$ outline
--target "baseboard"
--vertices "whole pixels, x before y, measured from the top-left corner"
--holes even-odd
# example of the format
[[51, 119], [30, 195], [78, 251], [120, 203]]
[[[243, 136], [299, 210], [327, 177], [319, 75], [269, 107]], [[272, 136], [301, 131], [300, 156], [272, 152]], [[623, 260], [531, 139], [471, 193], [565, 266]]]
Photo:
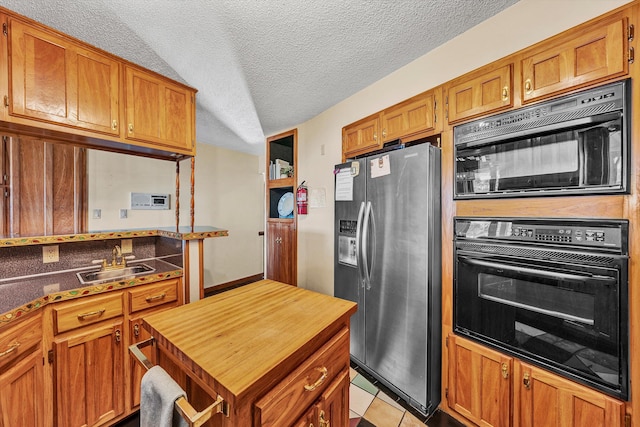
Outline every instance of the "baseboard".
[[204, 291], [204, 296], [206, 297], [235, 288], [258, 281], [264, 279], [264, 273], [254, 275], [239, 279], [205, 288]]

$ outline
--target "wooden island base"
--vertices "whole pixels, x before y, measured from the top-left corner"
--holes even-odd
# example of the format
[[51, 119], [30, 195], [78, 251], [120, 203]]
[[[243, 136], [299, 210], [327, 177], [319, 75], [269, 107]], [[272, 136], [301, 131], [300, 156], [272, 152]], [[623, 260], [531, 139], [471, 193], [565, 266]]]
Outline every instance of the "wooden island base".
[[206, 425], [231, 427], [254, 426], [348, 426], [349, 358], [349, 330], [350, 318], [357, 308], [355, 303], [268, 280], [262, 280], [200, 301], [146, 317], [143, 325], [155, 339], [155, 349], [152, 359], [166, 370], [187, 392], [190, 403], [200, 412], [221, 396], [225, 413], [215, 413]]

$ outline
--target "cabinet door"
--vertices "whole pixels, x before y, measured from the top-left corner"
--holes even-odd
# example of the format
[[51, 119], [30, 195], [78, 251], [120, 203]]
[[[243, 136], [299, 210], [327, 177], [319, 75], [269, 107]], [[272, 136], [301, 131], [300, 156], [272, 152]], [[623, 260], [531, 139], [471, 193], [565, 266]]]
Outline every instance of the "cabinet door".
[[528, 102], [585, 84], [609, 77], [626, 74], [628, 69], [626, 32], [627, 26], [627, 18], [619, 18], [605, 25], [599, 23], [595, 28], [589, 30], [571, 31], [563, 38], [565, 41], [550, 48], [544, 47], [533, 52], [522, 59], [522, 102]]
[[342, 373], [328, 388], [323, 394], [317, 406], [316, 412], [317, 422], [317, 426], [345, 426], [349, 425], [349, 387], [350, 383], [348, 370]]
[[382, 147], [382, 140], [379, 136], [380, 116], [375, 114], [343, 128], [342, 132], [343, 138], [343, 157], [346, 158], [351, 156], [368, 152]]
[[96, 51], [50, 32], [42, 30], [10, 17], [9, 22], [9, 88], [9, 114], [36, 120], [71, 126], [112, 135], [119, 135], [118, 121], [119, 73], [119, 64], [116, 60], [101, 54]]
[[296, 252], [296, 242], [295, 225], [292, 221], [287, 222], [281, 221], [267, 221], [267, 279], [274, 280], [296, 286], [296, 273], [297, 269], [296, 262], [297, 257]]
[[44, 397], [45, 389], [43, 381], [43, 355], [39, 345], [35, 350], [9, 369], [0, 374], [0, 426], [5, 427], [17, 426], [26, 427], [39, 427], [45, 425]]
[[410, 135], [435, 129], [435, 98], [434, 93], [430, 92], [419, 95], [385, 110], [381, 114], [382, 140], [383, 143], [401, 138]]
[[101, 326], [89, 326], [78, 330], [54, 341], [56, 386], [55, 403], [57, 407], [58, 425], [70, 427], [85, 426], [97, 426], [117, 417], [124, 412], [123, 379], [123, 322], [119, 321]]
[[[130, 375], [127, 375], [127, 379], [130, 383], [129, 387], [130, 399], [128, 409], [134, 410], [137, 409], [140, 403], [140, 388], [141, 380], [145, 370], [131, 353], [127, 350], [127, 357]], [[130, 344], [134, 344], [145, 340], [151, 337], [150, 333], [142, 327], [141, 315], [129, 321], [129, 336], [132, 338]], [[154, 365], [156, 364], [155, 356], [155, 352], [151, 351], [153, 347], [149, 346], [141, 349], [141, 350]]]
[[447, 91], [448, 119], [449, 123], [454, 123], [466, 119], [493, 112], [513, 106], [512, 89], [513, 84], [512, 69], [512, 64], [508, 64], [497, 69], [489, 71], [480, 75], [458, 83], [454, 81]]
[[183, 153], [192, 154], [194, 145], [194, 122], [195, 94], [186, 88], [176, 85], [158, 76], [130, 67], [125, 67], [126, 98], [125, 102], [127, 123], [126, 138], [146, 142], [150, 142]]
[[448, 338], [449, 366], [448, 402], [449, 407], [480, 426], [506, 427], [510, 425], [511, 391], [511, 382], [512, 358], [508, 357], [462, 338], [451, 335]]
[[532, 366], [516, 361], [514, 372], [514, 381], [516, 382], [514, 402], [514, 425], [520, 427], [533, 427], [542, 426], [555, 427], [620, 427], [624, 425], [624, 403], [604, 395], [600, 393]]
[[37, 139], [25, 138], [11, 138], [11, 172], [9, 178], [11, 189], [9, 196], [10, 202], [8, 208], [10, 221], [7, 225], [10, 235], [14, 237], [39, 235], [70, 234], [83, 232], [85, 227], [86, 171], [85, 149], [64, 144], [54, 144]]

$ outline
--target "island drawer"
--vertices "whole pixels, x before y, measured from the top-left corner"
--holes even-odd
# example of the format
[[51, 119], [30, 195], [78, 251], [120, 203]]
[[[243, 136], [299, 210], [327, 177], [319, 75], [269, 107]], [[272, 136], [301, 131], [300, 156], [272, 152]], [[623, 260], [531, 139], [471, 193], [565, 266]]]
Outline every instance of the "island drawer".
[[149, 285], [134, 288], [127, 291], [128, 295], [129, 307], [131, 313], [168, 303], [173, 302], [178, 300], [178, 296], [180, 279], [172, 279]]
[[42, 339], [42, 317], [39, 315], [32, 315], [22, 320], [14, 326], [10, 326], [7, 331], [0, 334], [0, 367], [3, 367], [19, 358], [23, 355], [28, 353], [32, 348], [40, 343]]
[[86, 297], [82, 299], [58, 304], [53, 308], [55, 334], [60, 333], [123, 315], [123, 309], [122, 292], [111, 293], [101, 296]]
[[342, 371], [349, 366], [349, 329], [343, 328], [324, 345], [279, 383], [266, 395], [255, 404], [255, 412], [257, 425], [274, 427], [285, 425], [300, 417]]

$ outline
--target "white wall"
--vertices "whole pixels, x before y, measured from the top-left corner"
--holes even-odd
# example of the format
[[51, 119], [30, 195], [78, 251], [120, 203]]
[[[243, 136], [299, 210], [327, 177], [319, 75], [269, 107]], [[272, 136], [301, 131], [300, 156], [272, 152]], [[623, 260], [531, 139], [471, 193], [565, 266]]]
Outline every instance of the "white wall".
[[299, 218], [298, 235], [298, 286], [333, 295], [333, 191], [334, 183], [333, 166], [341, 161], [341, 128], [348, 124], [505, 56], [629, 2], [629, 0], [522, 0], [513, 6], [375, 83], [310, 120], [298, 126], [299, 133], [298, 162], [298, 181], [306, 180], [310, 189], [326, 189], [326, 207], [310, 208], [308, 216]]
[[[263, 273], [263, 237], [258, 236], [258, 232], [264, 230], [264, 158], [198, 143], [195, 170], [195, 225], [213, 226], [229, 230], [229, 237], [205, 239], [204, 248], [204, 282], [207, 287]], [[89, 150], [87, 160], [89, 195], [89, 231], [122, 229], [166, 227], [175, 227], [175, 162], [158, 160], [93, 150]], [[171, 209], [167, 211], [130, 210], [129, 192], [146, 192], [167, 193], [171, 194]], [[190, 225], [190, 191], [191, 161], [187, 160], [180, 163], [180, 226]], [[92, 219], [93, 209], [102, 209], [101, 220]], [[128, 209], [128, 219], [119, 219], [119, 209]]]

